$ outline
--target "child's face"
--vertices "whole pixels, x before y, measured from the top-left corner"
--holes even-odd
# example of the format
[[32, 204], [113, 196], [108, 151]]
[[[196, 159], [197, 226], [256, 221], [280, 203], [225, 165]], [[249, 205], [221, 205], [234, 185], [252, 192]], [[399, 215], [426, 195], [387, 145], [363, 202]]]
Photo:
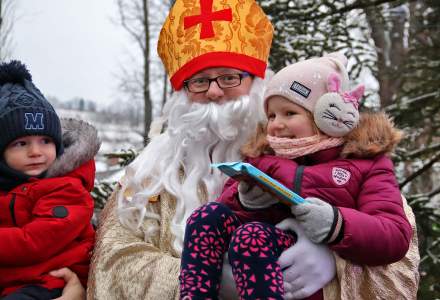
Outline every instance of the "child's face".
[[6, 148], [4, 152], [4, 157], [8, 166], [15, 170], [30, 176], [38, 176], [49, 168], [56, 158], [56, 147], [52, 139], [47, 136], [38, 136], [27, 136], [21, 137], [11, 142]]
[[267, 133], [273, 136], [287, 138], [302, 138], [312, 136], [316, 134], [315, 128], [308, 112], [300, 106], [281, 96], [273, 96], [268, 101], [268, 109], [267, 114], [268, 118]]

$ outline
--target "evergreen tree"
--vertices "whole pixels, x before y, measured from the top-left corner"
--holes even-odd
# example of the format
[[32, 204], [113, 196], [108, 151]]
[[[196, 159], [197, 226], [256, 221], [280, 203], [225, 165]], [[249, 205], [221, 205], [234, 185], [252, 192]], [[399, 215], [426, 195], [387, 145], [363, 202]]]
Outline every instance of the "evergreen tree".
[[[103, 180], [99, 182], [96, 182], [91, 194], [94, 200], [95, 205], [95, 209], [99, 210], [103, 209], [108, 199], [113, 192], [118, 182], [110, 182]], [[138, 154], [138, 152], [132, 149], [128, 150], [122, 150], [118, 152], [110, 153], [105, 155], [105, 157], [111, 159], [115, 158], [118, 159], [118, 163], [122, 168], [128, 165], [135, 159]]]
[[[420, 299], [434, 299], [440, 297], [440, 284], [438, 280], [440, 276], [440, 214], [439, 209], [440, 195], [440, 178], [438, 169], [440, 158], [440, 68], [440, 26], [440, 1], [418, 1], [410, 4], [410, 20], [408, 48], [406, 58], [399, 73], [401, 88], [397, 91], [396, 102], [389, 110], [395, 117], [396, 123], [405, 129], [407, 138], [400, 152], [399, 160], [405, 164], [407, 172], [401, 182], [401, 186], [404, 190], [417, 216], [422, 261], [420, 269], [422, 274], [422, 278], [419, 295]], [[433, 170], [437, 164], [437, 173]]]

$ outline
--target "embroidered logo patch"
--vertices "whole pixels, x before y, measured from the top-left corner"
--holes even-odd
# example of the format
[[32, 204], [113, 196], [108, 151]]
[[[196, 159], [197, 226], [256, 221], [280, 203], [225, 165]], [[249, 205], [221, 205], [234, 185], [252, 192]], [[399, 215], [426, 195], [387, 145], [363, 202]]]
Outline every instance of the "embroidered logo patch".
[[333, 167], [332, 172], [332, 177], [334, 182], [338, 185], [343, 185], [348, 182], [351, 176], [351, 174], [349, 171], [342, 168], [337, 167]]
[[294, 81], [291, 86], [290, 89], [295, 92], [299, 94], [305, 98], [306, 98], [310, 95], [311, 91], [309, 88], [296, 81]]
[[26, 120], [25, 129], [28, 130], [42, 130], [44, 129], [43, 116], [44, 116], [43, 113], [25, 113], [25, 122]]

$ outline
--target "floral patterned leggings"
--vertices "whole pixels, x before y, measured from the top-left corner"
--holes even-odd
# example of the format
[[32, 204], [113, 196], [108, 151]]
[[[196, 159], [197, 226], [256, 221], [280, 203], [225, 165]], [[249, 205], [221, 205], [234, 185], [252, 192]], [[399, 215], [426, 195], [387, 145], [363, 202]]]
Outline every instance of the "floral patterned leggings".
[[283, 299], [284, 290], [282, 273], [277, 260], [282, 251], [292, 245], [295, 241], [293, 236], [269, 224], [258, 222], [251, 222], [242, 224], [229, 208], [222, 204], [213, 202], [201, 207], [193, 212], [187, 222], [181, 263], [180, 284], [180, 299], [218, 299], [224, 254], [228, 252], [229, 258], [240, 299]]

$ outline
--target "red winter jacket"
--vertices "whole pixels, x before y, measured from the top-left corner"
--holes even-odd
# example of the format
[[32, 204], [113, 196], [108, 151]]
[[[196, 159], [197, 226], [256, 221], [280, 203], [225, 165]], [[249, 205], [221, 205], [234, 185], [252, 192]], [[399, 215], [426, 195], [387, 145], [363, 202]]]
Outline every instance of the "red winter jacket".
[[[87, 145], [85, 152], [78, 149], [78, 144], [83, 147], [84, 136], [80, 134], [77, 141], [72, 144], [54, 164], [55, 168], [66, 170], [66, 164], [74, 169], [62, 175], [42, 179], [32, 178], [27, 182], [16, 187], [8, 192], [0, 192], [0, 238], [2, 247], [0, 247], [0, 291], [3, 296], [25, 285], [32, 284], [42, 285], [47, 288], [63, 288], [65, 284], [64, 280], [50, 276], [47, 272], [63, 267], [67, 267], [77, 274], [84, 286], [86, 286], [90, 256], [94, 245], [94, 230], [90, 221], [92, 217], [94, 204], [90, 192], [94, 185], [95, 167], [94, 161], [90, 160], [96, 153], [99, 142], [95, 135], [94, 145]], [[84, 129], [85, 123], [69, 120], [83, 129], [82, 133], [86, 132], [93, 135], [90, 128]], [[49, 173], [55, 174], [59, 171], [49, 169]]]
[[[308, 157], [309, 162], [313, 160], [315, 164], [304, 168], [302, 175], [298, 174], [298, 164], [294, 161], [268, 155], [248, 160], [248, 162], [279, 181], [289, 188], [297, 192], [303, 197], [314, 197], [319, 198], [337, 207], [343, 215], [344, 225], [344, 234], [341, 241], [330, 247], [342, 257], [358, 264], [379, 265], [395, 262], [404, 257], [409, 247], [412, 231], [403, 209], [401, 195], [394, 175], [392, 161], [382, 154], [374, 159], [339, 159], [340, 147], [319, 152]], [[245, 210], [238, 199], [237, 182], [231, 179], [226, 183], [224, 191], [218, 200], [230, 207], [243, 222], [254, 220], [275, 224], [288, 217], [292, 217], [290, 209], [281, 204], [277, 204], [267, 209], [261, 210]]]

